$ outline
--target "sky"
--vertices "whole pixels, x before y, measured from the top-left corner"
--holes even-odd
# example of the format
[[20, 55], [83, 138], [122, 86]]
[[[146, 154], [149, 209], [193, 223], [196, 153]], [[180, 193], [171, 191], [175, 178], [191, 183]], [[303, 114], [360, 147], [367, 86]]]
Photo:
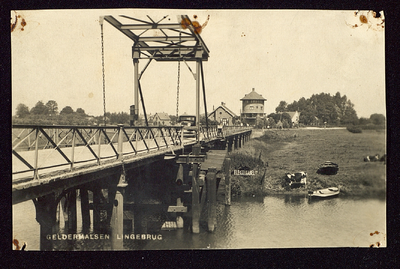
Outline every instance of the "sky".
[[[223, 103], [239, 116], [242, 104], [240, 100], [253, 89], [267, 99], [264, 113], [273, 113], [281, 100], [289, 103], [324, 92], [333, 95], [338, 92], [351, 100], [359, 117], [368, 117], [375, 112], [386, 115], [385, 94], [385, 34], [382, 26], [383, 12], [377, 19], [369, 11], [299, 10], [200, 10], [136, 9], [82, 9], [78, 10], [19, 10], [11, 12], [12, 24], [18, 15], [17, 27], [11, 32], [12, 114], [15, 115], [17, 105], [21, 103], [31, 108], [39, 101], [55, 100], [60, 110], [68, 105], [74, 109], [83, 108], [88, 115], [99, 116], [103, 114], [103, 91], [100, 16], [111, 15], [121, 21], [120, 14], [148, 21], [147, 14], [156, 22], [168, 14], [168, 22], [177, 22], [177, 15], [186, 15], [202, 24], [209, 19], [201, 34], [202, 39], [210, 51], [209, 60], [203, 63], [208, 113]], [[132, 41], [105, 21], [104, 26], [104, 47], [106, 112], [129, 112], [130, 105], [134, 104], [133, 85]], [[152, 62], [143, 74], [141, 84], [147, 112], [152, 114], [163, 112], [176, 115], [177, 96], [178, 62]], [[195, 114], [195, 80], [186, 65], [181, 64], [180, 78], [179, 113]], [[139, 72], [143, 69], [147, 61], [139, 60]], [[189, 66], [195, 71], [195, 64], [190, 61]], [[26, 25], [21, 26], [22, 18]], [[205, 112], [202, 104], [201, 113]]]

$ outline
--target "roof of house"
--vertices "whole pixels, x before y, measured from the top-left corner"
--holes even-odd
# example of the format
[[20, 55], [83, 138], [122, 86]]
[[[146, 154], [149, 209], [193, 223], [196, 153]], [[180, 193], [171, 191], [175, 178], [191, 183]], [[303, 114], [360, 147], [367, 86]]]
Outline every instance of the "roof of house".
[[166, 113], [156, 113], [153, 118], [154, 119], [158, 114], [158, 117], [161, 119], [159, 120], [169, 121], [170, 119], [169, 115]]
[[300, 116], [300, 112], [296, 111], [294, 112], [284, 112], [288, 114], [289, 114], [291, 118], [293, 118], [297, 112]]
[[241, 100], [240, 98], [241, 102], [243, 100], [268, 100], [266, 99], [256, 92], [255, 91], [254, 87], [250, 93], [245, 95]]
[[222, 108], [224, 110], [233, 117], [234, 117], [238, 116], [233, 112], [227, 107], [226, 107], [225, 103], [222, 102], [221, 105], [216, 108], [213, 112], [209, 113], [208, 117], [209, 117], [213, 114], [220, 108]]

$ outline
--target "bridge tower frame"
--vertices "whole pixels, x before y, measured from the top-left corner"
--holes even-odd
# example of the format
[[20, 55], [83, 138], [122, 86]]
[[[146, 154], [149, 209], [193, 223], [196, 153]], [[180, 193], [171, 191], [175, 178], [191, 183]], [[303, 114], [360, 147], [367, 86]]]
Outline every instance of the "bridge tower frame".
[[[193, 75], [196, 81], [196, 125], [200, 133], [200, 84], [202, 79], [204, 99], [205, 104], [204, 76], [202, 62], [208, 60], [209, 54], [209, 50], [200, 35], [201, 27], [191, 21], [187, 15], [178, 16], [179, 23], [161, 23], [167, 16], [156, 22], [148, 15], [149, 22], [144, 20], [122, 15], [119, 17], [135, 21], [135, 24], [123, 24], [111, 15], [106, 16], [101, 16], [99, 19], [101, 26], [105, 20], [122, 33], [133, 41], [132, 51], [134, 83], [134, 125], [136, 126], [138, 122], [139, 108], [139, 93], [142, 100], [143, 112], [146, 118], [146, 113], [140, 83], [140, 79], [152, 60], [159, 62], [177, 62], [181, 61], [186, 62], [196, 62], [196, 73]], [[150, 29], [154, 30], [159, 29], [163, 35], [159, 36], [148, 35]], [[148, 61], [143, 69], [139, 74], [139, 62], [142, 58]]]

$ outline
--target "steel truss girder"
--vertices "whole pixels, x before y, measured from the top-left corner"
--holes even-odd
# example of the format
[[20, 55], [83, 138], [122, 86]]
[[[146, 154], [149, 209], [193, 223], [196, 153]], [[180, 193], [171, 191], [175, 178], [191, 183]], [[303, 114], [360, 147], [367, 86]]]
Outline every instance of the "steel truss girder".
[[[153, 59], [157, 61], [194, 61], [198, 60], [207, 61], [209, 56], [209, 51], [204, 42], [199, 34], [195, 32], [194, 27], [187, 15], [180, 16], [182, 17], [180, 18], [189, 24], [183, 29], [181, 23], [156, 23], [149, 17], [152, 22], [149, 22], [121, 15], [122, 17], [134, 20], [140, 23], [136, 24], [123, 24], [112, 16], [104, 16], [104, 20], [108, 22], [134, 42], [132, 49], [132, 59]], [[150, 29], [156, 30], [157, 29], [161, 31], [164, 36], [140, 36]], [[144, 30], [144, 32], [137, 34], [134, 33], [135, 30]], [[170, 35], [166, 34], [167, 30], [171, 31], [173, 34]], [[191, 45], [185, 45], [185, 42], [191, 42]], [[175, 35], [180, 32], [179, 36]], [[157, 43], [155, 45], [151, 43]]]

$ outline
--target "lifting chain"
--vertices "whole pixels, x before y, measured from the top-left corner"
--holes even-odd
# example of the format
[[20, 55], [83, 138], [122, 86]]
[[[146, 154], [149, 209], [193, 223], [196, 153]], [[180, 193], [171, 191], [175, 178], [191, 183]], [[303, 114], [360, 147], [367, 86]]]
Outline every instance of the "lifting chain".
[[104, 59], [104, 46], [103, 29], [103, 24], [102, 22], [100, 23], [101, 29], [101, 39], [102, 57], [102, 71], [103, 89], [103, 107], [104, 113], [103, 118], [104, 122], [104, 126], [106, 126], [106, 106], [105, 89], [105, 76]]
[[179, 41], [178, 48], [179, 52], [178, 65], [177, 85], [177, 96], [176, 113], [176, 117], [178, 121], [179, 113], [179, 96], [180, 78], [180, 66], [181, 52], [180, 48], [181, 44], [181, 31], [180, 29], [179, 36]]

